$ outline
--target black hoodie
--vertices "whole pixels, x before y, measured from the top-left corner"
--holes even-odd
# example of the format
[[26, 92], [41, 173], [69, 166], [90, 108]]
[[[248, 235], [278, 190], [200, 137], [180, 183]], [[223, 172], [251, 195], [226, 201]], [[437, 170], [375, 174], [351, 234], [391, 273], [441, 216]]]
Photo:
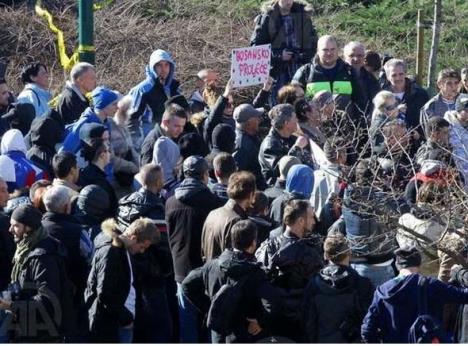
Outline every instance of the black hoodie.
[[311, 279], [305, 291], [304, 306], [304, 313], [305, 329], [308, 342], [317, 343], [342, 343], [359, 342], [360, 338], [360, 327], [364, 316], [372, 300], [373, 288], [370, 280], [359, 275], [356, 271], [349, 267], [340, 265], [330, 264], [325, 267], [316, 275]]
[[191, 270], [202, 265], [201, 250], [201, 237], [203, 225], [210, 211], [215, 209], [223, 205], [225, 201], [213, 194], [205, 184], [198, 180], [193, 178], [186, 178], [175, 191], [175, 195], [169, 198], [166, 203], [166, 221], [175, 273], [175, 280], [180, 283]]

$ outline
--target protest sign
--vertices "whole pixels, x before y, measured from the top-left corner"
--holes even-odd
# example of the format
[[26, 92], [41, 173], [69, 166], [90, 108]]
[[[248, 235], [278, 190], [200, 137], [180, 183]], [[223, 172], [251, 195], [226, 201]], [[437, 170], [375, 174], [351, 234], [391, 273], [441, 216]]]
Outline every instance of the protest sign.
[[270, 71], [271, 49], [271, 44], [257, 46], [233, 49], [232, 53], [231, 64], [231, 78], [234, 87], [243, 87], [261, 84], [267, 80]]

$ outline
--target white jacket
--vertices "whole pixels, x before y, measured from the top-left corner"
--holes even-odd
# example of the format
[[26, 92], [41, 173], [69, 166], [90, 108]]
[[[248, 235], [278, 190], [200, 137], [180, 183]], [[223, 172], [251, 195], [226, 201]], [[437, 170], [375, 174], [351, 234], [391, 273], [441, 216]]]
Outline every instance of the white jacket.
[[464, 179], [465, 187], [468, 187], [468, 129], [462, 126], [457, 118], [457, 111], [450, 111], [446, 112], [444, 118], [451, 124], [450, 129], [450, 137], [449, 141], [453, 149], [452, 155], [458, 168]]
[[316, 216], [319, 217], [322, 209], [323, 208], [330, 193], [339, 193], [339, 183], [341, 172], [339, 165], [330, 163], [325, 165], [320, 166], [320, 169], [314, 171], [314, 184], [310, 200], [311, 204], [315, 209]]

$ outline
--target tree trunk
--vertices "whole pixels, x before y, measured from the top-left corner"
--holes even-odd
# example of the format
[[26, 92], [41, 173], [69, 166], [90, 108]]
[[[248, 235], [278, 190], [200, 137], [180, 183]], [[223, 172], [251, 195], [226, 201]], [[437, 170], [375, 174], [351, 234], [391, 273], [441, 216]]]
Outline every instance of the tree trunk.
[[430, 53], [428, 68], [427, 86], [430, 94], [433, 95], [435, 90], [435, 84], [437, 64], [437, 55], [439, 47], [440, 35], [442, 15], [442, 0], [434, 0], [434, 17], [432, 29], [432, 39]]

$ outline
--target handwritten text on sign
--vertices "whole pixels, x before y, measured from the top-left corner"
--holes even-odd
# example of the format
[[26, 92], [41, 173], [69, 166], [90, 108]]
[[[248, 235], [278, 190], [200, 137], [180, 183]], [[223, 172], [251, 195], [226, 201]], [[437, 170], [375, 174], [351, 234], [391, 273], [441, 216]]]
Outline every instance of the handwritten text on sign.
[[234, 49], [232, 52], [231, 77], [234, 87], [242, 87], [260, 84], [264, 83], [268, 77], [270, 70], [271, 48], [269, 44], [258, 46]]

